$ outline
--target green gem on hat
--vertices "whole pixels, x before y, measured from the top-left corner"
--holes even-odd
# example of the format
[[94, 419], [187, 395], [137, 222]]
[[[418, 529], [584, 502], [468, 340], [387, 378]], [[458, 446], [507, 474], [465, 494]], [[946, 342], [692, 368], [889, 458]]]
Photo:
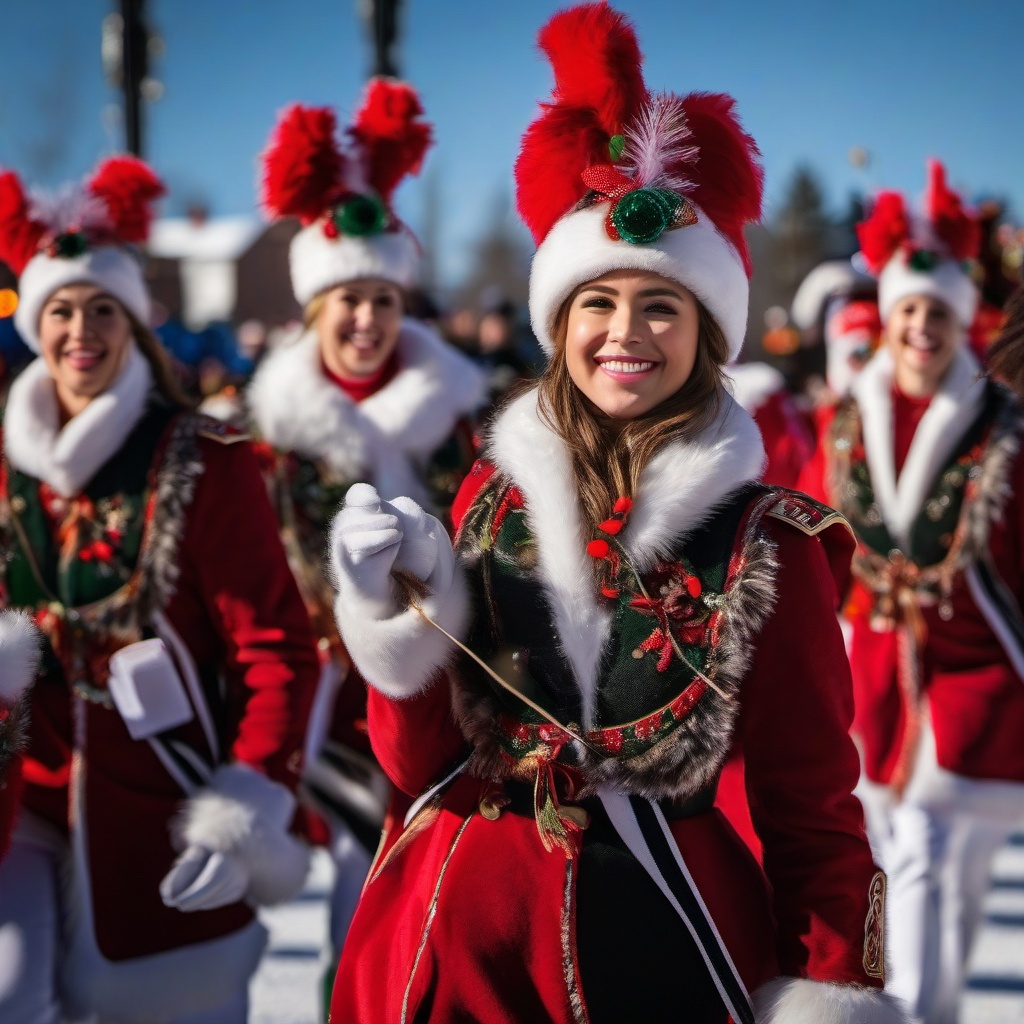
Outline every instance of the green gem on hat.
[[611, 221], [623, 240], [634, 244], [647, 244], [655, 241], [675, 222], [682, 200], [676, 193], [662, 189], [639, 188], [629, 192], [619, 200], [611, 216]]
[[358, 194], [348, 198], [335, 209], [332, 219], [339, 232], [345, 235], [356, 237], [376, 235], [382, 232], [387, 222], [388, 217], [386, 208], [378, 197], [366, 194]]

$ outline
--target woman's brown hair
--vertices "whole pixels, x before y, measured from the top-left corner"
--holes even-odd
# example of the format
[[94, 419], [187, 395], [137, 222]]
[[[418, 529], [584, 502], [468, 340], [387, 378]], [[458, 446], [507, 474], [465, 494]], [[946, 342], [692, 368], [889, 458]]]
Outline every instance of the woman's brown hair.
[[1020, 287], [1011, 297], [1004, 310], [1005, 317], [1003, 326], [997, 339], [988, 350], [987, 359], [989, 374], [1007, 384], [1024, 400], [1024, 287]]
[[697, 354], [693, 370], [681, 389], [646, 414], [630, 421], [614, 421], [597, 411], [572, 380], [567, 367], [565, 352], [569, 313], [576, 292], [561, 306], [552, 332], [557, 349], [537, 384], [541, 414], [566, 444], [572, 462], [585, 528], [591, 530], [610, 515], [617, 496], [634, 496], [642, 471], [656, 451], [666, 443], [695, 437], [717, 416], [725, 391], [723, 366], [728, 357], [728, 345], [720, 326], [699, 302]]
[[183, 409], [191, 409], [196, 404], [187, 397], [173, 368], [169, 354], [153, 331], [136, 319], [134, 315], [125, 308], [132, 328], [132, 333], [140, 352], [149, 364], [157, 392], [171, 405]]

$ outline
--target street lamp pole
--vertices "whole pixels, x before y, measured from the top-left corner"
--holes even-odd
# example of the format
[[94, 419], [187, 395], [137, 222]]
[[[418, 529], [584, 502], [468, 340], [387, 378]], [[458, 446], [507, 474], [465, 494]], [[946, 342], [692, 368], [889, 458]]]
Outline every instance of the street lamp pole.
[[144, 20], [144, 0], [119, 0], [123, 27], [122, 60], [123, 65], [122, 86], [124, 92], [126, 141], [128, 151], [141, 158], [143, 153], [142, 84], [148, 73], [148, 33]]
[[402, 0], [359, 0], [359, 10], [371, 38], [374, 54], [371, 76], [400, 77], [395, 48], [399, 32], [399, 12]]

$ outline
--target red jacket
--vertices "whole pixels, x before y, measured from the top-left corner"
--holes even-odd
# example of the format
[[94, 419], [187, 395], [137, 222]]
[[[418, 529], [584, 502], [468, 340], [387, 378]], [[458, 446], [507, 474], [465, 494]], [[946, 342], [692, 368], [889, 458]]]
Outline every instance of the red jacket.
[[[196, 436], [199, 469], [190, 501], [187, 486], [172, 489], [183, 505], [154, 545], [169, 566], [171, 595], [162, 611], [167, 623], [156, 632], [177, 637], [184, 649], [175, 651], [179, 665], [186, 660], [195, 666], [219, 750], [213, 750], [199, 717], [173, 732], [213, 767], [238, 761], [294, 789], [300, 769], [303, 732], [318, 669], [306, 613], [287, 565], [255, 457], [248, 442], [211, 433]], [[158, 888], [178, 853], [172, 846], [170, 827], [186, 796], [147, 742], [132, 740], [119, 714], [94, 691], [92, 700], [73, 694], [66, 679], [68, 662], [57, 645], [58, 663], [53, 662], [32, 692], [32, 725], [25, 767], [25, 806], [59, 830], [83, 838], [98, 947], [113, 962], [177, 948], [232, 932], [252, 920], [253, 910], [245, 904], [187, 914], [164, 906]], [[87, 656], [103, 659], [103, 653], [88, 647]], [[95, 679], [101, 692], [106, 679]]]

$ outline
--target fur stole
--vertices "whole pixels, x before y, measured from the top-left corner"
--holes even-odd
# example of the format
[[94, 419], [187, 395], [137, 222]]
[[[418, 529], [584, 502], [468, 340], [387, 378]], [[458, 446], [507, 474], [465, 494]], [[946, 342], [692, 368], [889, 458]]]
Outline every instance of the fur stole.
[[89, 402], [85, 409], [61, 427], [54, 383], [44, 360], [38, 357], [20, 375], [11, 386], [4, 418], [4, 447], [7, 458], [15, 468], [46, 483], [64, 497], [70, 497], [80, 492], [104, 464], [117, 452], [144, 414], [153, 379], [149, 364], [136, 346], [132, 343], [123, 369], [109, 388]]
[[292, 452], [321, 463], [341, 480], [372, 482], [384, 497], [410, 496], [422, 504], [427, 498], [419, 469], [451, 434], [458, 420], [477, 409], [485, 396], [485, 378], [476, 367], [429, 328], [410, 319], [404, 319], [398, 341], [399, 373], [379, 391], [357, 405], [322, 372], [319, 343], [314, 331], [307, 331], [268, 357], [257, 372], [247, 394], [251, 415], [261, 436], [279, 451]]

